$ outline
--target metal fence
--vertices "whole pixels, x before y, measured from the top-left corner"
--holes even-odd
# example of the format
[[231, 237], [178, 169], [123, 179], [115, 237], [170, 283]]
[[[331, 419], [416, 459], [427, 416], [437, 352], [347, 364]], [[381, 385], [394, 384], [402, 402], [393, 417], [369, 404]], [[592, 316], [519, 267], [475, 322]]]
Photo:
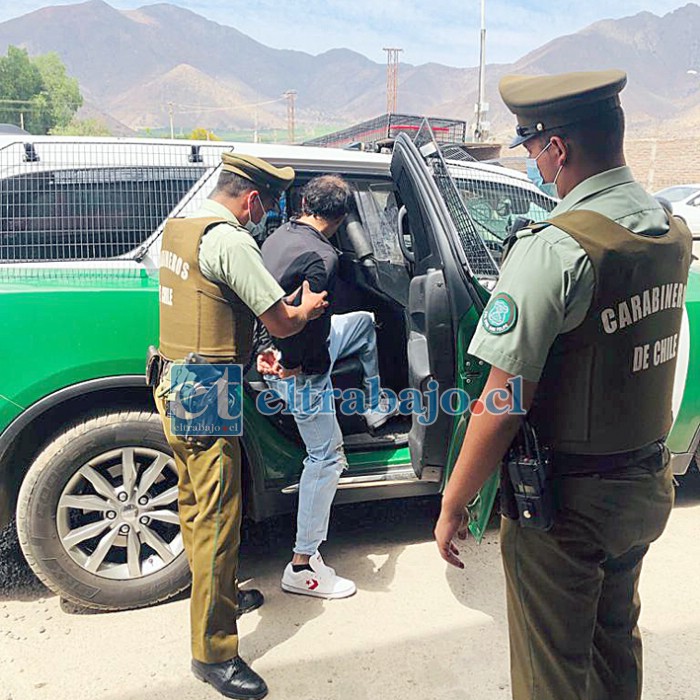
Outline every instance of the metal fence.
[[28, 143], [6, 140], [0, 146], [0, 262], [17, 262], [95, 260], [136, 257], [140, 248], [199, 181], [216, 166], [223, 147], [165, 143], [108, 141], [76, 141], [46, 138]]
[[438, 141], [444, 143], [460, 143], [465, 140], [466, 132], [466, 122], [457, 120], [401, 114], [395, 114], [389, 113], [357, 124], [342, 130], [306, 141], [303, 145], [341, 148], [356, 144], [381, 145], [381, 141], [394, 140], [399, 133], [405, 133], [411, 137], [418, 133], [423, 123], [427, 119], [433, 131], [434, 138]]

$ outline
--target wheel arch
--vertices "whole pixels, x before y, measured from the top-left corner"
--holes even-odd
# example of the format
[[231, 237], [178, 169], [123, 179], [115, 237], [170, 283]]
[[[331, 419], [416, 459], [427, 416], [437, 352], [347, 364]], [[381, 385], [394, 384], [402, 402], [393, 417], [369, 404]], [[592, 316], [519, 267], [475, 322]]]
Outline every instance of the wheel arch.
[[[60, 432], [60, 425], [70, 423], [82, 415], [102, 409], [112, 409], [155, 410], [150, 390], [142, 375], [120, 375], [89, 380], [65, 387], [40, 399], [15, 418], [0, 436], [0, 496], [4, 495], [8, 512], [6, 517], [8, 521], [14, 517], [20, 486], [25, 475], [35, 458], [46, 444]], [[253, 449], [242, 437], [241, 442], [243, 492], [245, 513], [254, 520], [264, 519], [265, 513], [260, 511], [258, 491], [265, 485], [257, 483], [252, 469], [259, 457], [249, 454]]]
[[44, 445], [60, 432], [60, 426], [71, 422], [79, 416], [104, 408], [154, 409], [150, 392], [142, 375], [119, 375], [88, 380], [64, 387], [44, 397], [30, 406], [14, 419], [0, 435], [0, 495], [4, 495], [9, 517], [13, 516], [21, 483], [29, 467]]

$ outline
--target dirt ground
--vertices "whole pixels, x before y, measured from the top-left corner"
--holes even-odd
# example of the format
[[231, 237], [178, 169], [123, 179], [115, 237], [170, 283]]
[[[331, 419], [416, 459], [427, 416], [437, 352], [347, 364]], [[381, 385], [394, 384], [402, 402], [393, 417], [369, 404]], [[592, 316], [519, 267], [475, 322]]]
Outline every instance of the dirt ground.
[[[479, 547], [472, 541], [464, 547], [465, 571], [449, 568], [438, 556], [430, 535], [438, 503], [433, 499], [339, 507], [335, 513], [331, 539], [324, 549], [326, 560], [340, 572], [358, 582], [358, 595], [342, 601], [323, 601], [284, 594], [279, 587], [279, 578], [287, 560], [293, 522], [285, 517], [272, 523], [272, 544], [244, 544], [241, 568], [249, 586], [261, 587], [267, 599], [263, 608], [241, 619], [241, 653], [268, 682], [271, 700], [467, 699], [508, 700], [509, 692], [504, 587], [495, 528]], [[63, 610], [59, 600], [37, 585], [20, 565], [9, 572], [7, 551], [2, 576], [5, 592], [0, 601], [0, 700], [215, 700], [219, 695], [193, 678], [189, 671], [187, 597], [149, 609], [111, 614], [72, 614]], [[668, 530], [647, 557], [641, 587], [646, 671], [645, 700], [695, 700], [700, 697], [700, 675], [696, 670], [700, 643], [700, 560], [697, 535], [700, 522], [700, 475], [693, 474], [682, 483]]]

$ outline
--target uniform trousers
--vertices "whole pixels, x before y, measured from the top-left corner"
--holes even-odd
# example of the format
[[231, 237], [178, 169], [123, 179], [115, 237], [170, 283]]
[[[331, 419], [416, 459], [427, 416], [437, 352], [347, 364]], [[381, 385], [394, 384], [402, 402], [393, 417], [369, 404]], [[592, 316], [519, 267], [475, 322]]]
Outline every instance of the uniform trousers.
[[161, 396], [165, 383], [155, 390], [155, 402], [163, 423], [165, 435], [173, 451], [178, 473], [178, 504], [183, 544], [192, 574], [190, 609], [191, 647], [193, 659], [206, 663], [220, 663], [236, 657], [238, 653], [238, 637], [236, 621], [237, 599], [237, 587], [236, 578], [242, 513], [241, 494], [241, 455], [238, 437], [211, 439], [200, 447], [189, 444], [183, 438], [173, 435], [170, 430], [170, 419], [165, 416], [165, 398]]
[[549, 532], [519, 527], [517, 521], [501, 519], [501, 548], [505, 572], [510, 645], [512, 692], [513, 700], [640, 700], [642, 688], [642, 644], [637, 623], [640, 612], [638, 586], [643, 559], [651, 543], [662, 534], [672, 509], [674, 496], [672, 475], [667, 451], [616, 472], [600, 475], [554, 477], [553, 486], [558, 503], [555, 524]]

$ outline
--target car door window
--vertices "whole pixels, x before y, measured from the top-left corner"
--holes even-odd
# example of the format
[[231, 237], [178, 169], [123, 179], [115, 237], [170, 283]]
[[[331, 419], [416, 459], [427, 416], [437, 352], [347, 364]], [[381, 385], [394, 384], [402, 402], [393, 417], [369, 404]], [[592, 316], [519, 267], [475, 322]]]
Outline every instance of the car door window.
[[389, 183], [376, 184], [372, 183], [359, 183], [356, 192], [356, 199], [363, 224], [369, 234], [375, 260], [403, 267], [405, 263], [398, 241], [398, 207], [393, 185]]

